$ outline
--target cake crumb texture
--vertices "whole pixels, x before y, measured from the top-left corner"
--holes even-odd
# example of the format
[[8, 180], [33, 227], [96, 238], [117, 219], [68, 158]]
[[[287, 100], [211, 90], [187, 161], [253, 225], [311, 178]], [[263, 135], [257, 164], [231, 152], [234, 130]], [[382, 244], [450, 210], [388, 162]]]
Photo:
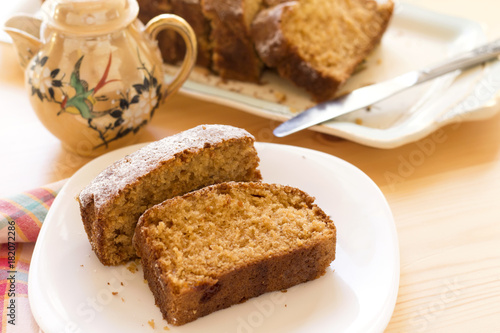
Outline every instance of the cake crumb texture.
[[303, 0], [299, 1], [284, 1], [259, 12], [252, 24], [252, 34], [258, 54], [267, 66], [277, 69], [280, 75], [291, 80], [298, 86], [307, 89], [318, 102], [332, 97], [338, 89], [352, 74], [356, 68], [369, 54], [379, 42], [389, 23], [393, 10], [393, 2], [389, 0], [380, 4], [372, 0]]
[[147, 210], [141, 217], [134, 236], [134, 244], [141, 258], [145, 276], [165, 319], [171, 324], [180, 325], [215, 311], [243, 301], [269, 291], [283, 290], [300, 283], [314, 279], [322, 275], [335, 257], [336, 229], [330, 218], [314, 203], [314, 199], [298, 189], [282, 185], [251, 182], [229, 182], [211, 186], [168, 200]]

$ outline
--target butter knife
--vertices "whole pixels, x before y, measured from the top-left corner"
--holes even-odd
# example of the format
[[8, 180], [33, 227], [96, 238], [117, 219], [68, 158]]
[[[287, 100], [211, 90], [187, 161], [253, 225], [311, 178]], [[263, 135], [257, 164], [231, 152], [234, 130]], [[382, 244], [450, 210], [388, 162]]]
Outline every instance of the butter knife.
[[362, 109], [402, 91], [419, 84], [456, 70], [465, 69], [485, 62], [493, 59], [500, 54], [500, 39], [497, 40], [474, 49], [460, 54], [441, 63], [418, 70], [406, 73], [386, 81], [363, 87], [355, 90], [334, 100], [326, 101], [304, 111], [276, 127], [273, 132], [276, 137], [283, 137], [356, 110]]

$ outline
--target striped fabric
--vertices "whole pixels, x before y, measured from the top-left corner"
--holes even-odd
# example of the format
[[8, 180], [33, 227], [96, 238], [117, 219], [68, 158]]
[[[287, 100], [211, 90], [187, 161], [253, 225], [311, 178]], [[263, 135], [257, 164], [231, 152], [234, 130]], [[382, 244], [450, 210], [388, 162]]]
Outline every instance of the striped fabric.
[[0, 309], [0, 322], [1, 332], [40, 332], [31, 314], [28, 299], [28, 273], [35, 242], [37, 238], [44, 219], [55, 197], [65, 182], [61, 181], [6, 198], [0, 198], [0, 301], [2, 305]]

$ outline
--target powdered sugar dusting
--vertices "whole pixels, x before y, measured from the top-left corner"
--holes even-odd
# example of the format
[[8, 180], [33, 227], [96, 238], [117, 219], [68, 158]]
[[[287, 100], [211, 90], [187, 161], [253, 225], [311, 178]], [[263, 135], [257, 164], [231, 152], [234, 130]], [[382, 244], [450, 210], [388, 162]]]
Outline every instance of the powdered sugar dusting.
[[108, 199], [117, 195], [127, 186], [138, 181], [150, 172], [161, 165], [175, 159], [180, 153], [189, 151], [194, 152], [202, 149], [205, 147], [215, 145], [230, 139], [250, 138], [254, 140], [254, 136], [242, 129], [225, 125], [201, 125], [194, 128], [163, 139], [152, 143], [125, 157], [115, 162], [99, 174], [80, 194], [80, 201], [83, 206], [88, 205], [93, 199], [96, 210], [108, 200]]
[[[280, 58], [286, 55], [283, 50], [287, 47], [286, 44], [287, 43], [281, 28], [281, 19], [283, 12], [297, 4], [296, 2], [286, 2], [262, 11], [256, 16], [252, 24], [252, 33], [255, 44], [255, 47], [259, 55], [268, 66], [276, 66], [282, 59]], [[280, 59], [272, 59], [275, 57]]]

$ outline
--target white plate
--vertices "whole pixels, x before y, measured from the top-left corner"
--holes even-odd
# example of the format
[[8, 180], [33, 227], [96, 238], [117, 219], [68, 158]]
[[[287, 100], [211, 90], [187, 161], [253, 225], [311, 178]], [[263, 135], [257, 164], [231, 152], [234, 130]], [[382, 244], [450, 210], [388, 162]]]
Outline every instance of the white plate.
[[257, 147], [261, 160], [261, 169], [264, 181], [292, 185], [300, 188], [317, 198], [317, 204], [331, 216], [338, 229], [337, 258], [321, 278], [291, 288], [285, 293], [279, 292], [269, 293], [204, 317], [180, 327], [168, 325], [162, 318], [140, 270], [133, 274], [124, 266], [104, 267], [92, 252], [80, 218], [78, 204], [75, 199], [81, 189], [85, 186], [103, 169], [116, 160], [137, 149], [140, 145], [131, 146], [106, 154], [83, 167], [67, 182], [52, 205], [36, 243], [29, 274], [29, 299], [34, 317], [44, 332], [152, 332], [148, 321], [153, 320], [160, 332], [167, 325], [171, 332], [246, 332], [382, 332], [389, 321], [395, 305], [399, 283], [399, 256], [397, 236], [392, 215], [386, 200], [376, 185], [360, 170], [348, 163], [330, 155], [307, 149], [259, 142]]
[[[447, 124], [454, 122], [483, 119], [493, 115], [498, 111], [496, 95], [500, 85], [500, 62], [469, 70], [460, 75], [453, 73], [416, 87], [375, 105], [369, 111], [361, 110], [312, 128], [317, 131], [334, 135], [366, 145], [381, 148], [393, 148], [419, 139]], [[378, 48], [369, 56], [363, 70], [352, 76], [340, 93], [346, 92], [365, 85], [385, 80], [409, 71], [419, 69], [443, 60], [453, 55], [473, 48], [486, 42], [486, 37], [480, 25], [465, 19], [452, 17], [428, 11], [403, 3], [398, 3], [392, 20]], [[181, 90], [185, 94], [201, 99], [233, 107], [274, 120], [269, 123], [272, 128], [276, 126], [275, 120], [282, 121], [315, 104], [306, 93], [271, 73], [265, 73], [262, 85], [223, 80], [198, 69], [194, 71]], [[176, 69], [166, 65], [167, 70], [171, 73]]]

